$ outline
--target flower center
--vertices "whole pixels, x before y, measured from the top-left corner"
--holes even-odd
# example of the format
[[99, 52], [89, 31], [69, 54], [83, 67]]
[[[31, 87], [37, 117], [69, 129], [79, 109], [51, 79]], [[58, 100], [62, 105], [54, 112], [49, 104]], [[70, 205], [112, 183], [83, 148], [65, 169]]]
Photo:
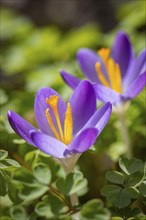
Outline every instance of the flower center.
[[111, 88], [117, 92], [121, 94], [122, 92], [122, 86], [121, 73], [119, 64], [116, 63], [113, 59], [109, 57], [110, 51], [110, 49], [108, 48], [103, 48], [99, 50], [98, 53], [104, 62], [107, 71], [108, 77], [108, 81], [106, 78], [103, 73], [101, 69], [101, 65], [100, 62], [98, 62], [95, 64], [95, 68], [99, 79], [102, 84], [107, 87]]
[[49, 108], [46, 109], [46, 116], [51, 129], [57, 139], [68, 145], [71, 142], [72, 138], [73, 123], [72, 116], [72, 111], [70, 103], [67, 104], [66, 113], [65, 111], [64, 126], [64, 130], [63, 130], [60, 119], [58, 111], [58, 105], [59, 97], [55, 95], [51, 95], [49, 99], [47, 97], [46, 99], [46, 103], [50, 105], [50, 106], [53, 111], [53, 113], [55, 117], [58, 129], [58, 132], [54, 124], [51, 116], [49, 112]]

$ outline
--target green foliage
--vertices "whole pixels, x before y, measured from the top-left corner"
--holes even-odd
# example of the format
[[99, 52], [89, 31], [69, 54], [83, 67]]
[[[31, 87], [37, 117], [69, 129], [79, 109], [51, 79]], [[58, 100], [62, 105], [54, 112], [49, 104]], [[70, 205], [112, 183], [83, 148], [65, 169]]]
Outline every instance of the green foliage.
[[4, 197], [7, 193], [8, 195], [10, 200], [15, 203], [17, 204], [18, 203], [21, 201], [18, 195], [22, 187], [21, 186], [21, 185], [13, 181], [11, 177], [11, 172], [13, 172], [20, 168], [20, 164], [16, 161], [11, 159], [7, 159], [8, 153], [8, 152], [4, 150], [0, 150], [0, 180], [1, 184], [0, 191], [0, 196]]
[[[114, 184], [105, 186], [101, 189], [101, 194], [106, 197], [107, 201], [112, 205], [115, 207], [116, 213], [117, 214], [124, 218], [125, 217], [133, 217], [133, 212], [134, 214], [135, 210], [131, 210], [130, 212], [127, 210], [130, 210], [129, 207], [134, 201], [140, 198], [140, 195], [145, 197], [145, 186], [146, 174], [145, 170], [146, 164], [140, 160], [136, 159], [134, 159], [120, 158], [119, 163], [120, 168], [123, 172], [112, 171], [108, 171], [105, 176], [107, 180]], [[126, 215], [122, 213], [122, 210], [125, 210]]]
[[[67, 100], [72, 92], [63, 82], [59, 73], [60, 69], [64, 69], [74, 75], [83, 77], [80, 71], [75, 57], [77, 50], [81, 47], [88, 47], [96, 50], [102, 47], [111, 46], [118, 30], [126, 31], [133, 43], [135, 52], [138, 53], [145, 47], [145, 35], [144, 31], [145, 17], [145, 2], [140, 1], [129, 1], [128, 3], [121, 5], [117, 11], [117, 18], [119, 22], [111, 32], [103, 34], [100, 29], [96, 24], [88, 24], [65, 32], [53, 25], [46, 26], [39, 28], [34, 26], [28, 18], [16, 13], [12, 10], [4, 8], [1, 9], [0, 41], [2, 45], [1, 49], [0, 60], [2, 72], [2, 77], [0, 93], [0, 106], [1, 110], [0, 121], [0, 143], [1, 147], [0, 156], [0, 180], [1, 220], [15, 220], [20, 219], [29, 220], [60, 220], [74, 220], [79, 218], [82, 220], [104, 220], [108, 219], [117, 220], [128, 219], [145, 220], [144, 212], [146, 195], [146, 180], [144, 168], [145, 164], [141, 160], [121, 158], [119, 162], [120, 171], [116, 167], [116, 163], [121, 155], [125, 154], [126, 150], [126, 146], [122, 143], [116, 116], [113, 111], [112, 116], [108, 124], [97, 140], [93, 151], [89, 151], [83, 154], [79, 161], [80, 168], [70, 174], [66, 175], [60, 164], [47, 155], [30, 145], [13, 133], [8, 123], [6, 114], [9, 109], [17, 112], [32, 124], [37, 127], [34, 117], [33, 104], [36, 91], [42, 87], [49, 86], [57, 90]], [[145, 131], [146, 127], [145, 108], [145, 99], [146, 89], [136, 99], [131, 102], [126, 111], [127, 124], [135, 157], [145, 160]], [[72, 206], [69, 197], [77, 193], [80, 198], [80, 204], [77, 206]], [[107, 198], [106, 209], [101, 200], [97, 199], [100, 187], [102, 187], [101, 194]], [[106, 179], [111, 183], [103, 187], [105, 181], [103, 173], [112, 167], [116, 168], [106, 172]]]
[[67, 196], [76, 193], [79, 195], [80, 195], [80, 193], [84, 192], [84, 189], [87, 190], [85, 189], [87, 185], [87, 180], [83, 178], [83, 174], [81, 172], [77, 171], [73, 173], [69, 173], [66, 177], [65, 179], [61, 178], [60, 177], [56, 183], [57, 188], [65, 195]]
[[10, 212], [12, 219], [18, 220], [23, 219], [25, 220], [28, 219], [27, 213], [26, 212], [23, 206], [15, 206], [11, 208]]
[[104, 207], [102, 201], [98, 199], [93, 199], [95, 200], [90, 200], [90, 201], [84, 204], [81, 210], [81, 219], [84, 220], [109, 220], [110, 218], [110, 212], [105, 208]]

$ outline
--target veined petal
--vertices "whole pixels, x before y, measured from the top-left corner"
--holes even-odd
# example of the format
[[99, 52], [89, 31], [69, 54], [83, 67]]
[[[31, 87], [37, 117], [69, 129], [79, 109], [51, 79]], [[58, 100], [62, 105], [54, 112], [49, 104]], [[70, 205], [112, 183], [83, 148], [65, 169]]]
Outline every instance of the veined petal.
[[104, 67], [103, 62], [99, 56], [98, 58], [98, 55], [93, 51], [89, 49], [85, 48], [81, 49], [80, 49], [77, 54], [77, 57], [80, 67], [84, 74], [86, 78], [87, 78], [93, 82], [100, 82], [99, 78], [98, 80], [98, 75], [95, 68], [95, 64], [98, 62], [102, 63], [101, 64], [101, 69], [103, 73], [105, 76], [106, 77], [105, 65]]
[[74, 76], [69, 74], [66, 72], [62, 70], [63, 71], [60, 71], [62, 77], [65, 82], [66, 83], [73, 89], [75, 89], [80, 82], [81, 80]]
[[82, 80], [75, 90], [69, 101], [70, 105], [71, 104], [73, 119], [73, 134], [76, 134], [85, 124], [94, 113], [96, 110], [96, 98], [94, 90], [91, 84], [91, 83], [86, 80], [83, 81]]
[[126, 97], [130, 98], [134, 98], [136, 96], [143, 90], [144, 86], [146, 86], [146, 72], [143, 72], [145, 73], [139, 75], [135, 81], [131, 84], [124, 95]]
[[8, 111], [8, 119], [11, 126], [15, 132], [27, 142], [30, 144], [35, 146], [34, 142], [32, 140], [29, 132], [32, 130], [33, 130], [37, 131], [35, 127], [34, 127], [19, 115], [16, 113], [12, 111]]
[[42, 151], [54, 157], [59, 158], [63, 158], [64, 156], [64, 152], [66, 148], [66, 145], [65, 144], [50, 136], [42, 133], [36, 132], [31, 132], [31, 137], [37, 147]]
[[108, 102], [108, 101], [113, 104], [117, 104], [121, 102], [122, 100], [122, 96], [120, 94], [113, 90], [107, 87], [97, 84], [93, 84], [94, 89], [96, 94], [97, 99], [101, 100], [103, 102]]
[[142, 73], [142, 70], [144, 73], [144, 69], [146, 72], [146, 49], [144, 49], [139, 55], [136, 60], [135, 64], [134, 73], [132, 73], [136, 76]]
[[110, 102], [107, 102], [107, 103], [98, 109], [85, 125], [83, 129], [86, 128], [91, 127], [95, 127], [97, 128], [99, 132], [98, 135], [99, 135], [107, 123], [111, 115], [112, 110], [112, 106]]
[[146, 50], [143, 50], [139, 55], [135, 61], [133, 61], [129, 69], [128, 68], [128, 72], [127, 72], [123, 82], [124, 87], [128, 87], [137, 77], [137, 76], [145, 71], [146, 71]]
[[124, 32], [120, 31], [117, 35], [113, 46], [112, 55], [113, 58], [120, 66], [121, 71], [122, 75], [122, 79], [124, 77], [127, 71], [130, 64], [133, 59], [134, 56], [131, 44], [128, 37]]
[[96, 140], [96, 139], [98, 135], [98, 129], [94, 128], [88, 128], [84, 130], [78, 134], [67, 148], [65, 153], [69, 152], [69, 151], [73, 153], [81, 153], [87, 150], [93, 145]]
[[54, 134], [51, 129], [47, 120], [46, 115], [46, 109], [49, 108], [49, 112], [52, 119], [54, 125], [57, 130], [58, 130], [58, 128], [54, 114], [51, 108], [46, 102], [46, 98], [50, 99], [49, 98], [50, 96], [55, 95], [59, 97], [58, 106], [58, 110], [61, 123], [63, 126], [64, 120], [64, 116], [66, 109], [66, 104], [63, 100], [61, 96], [55, 91], [52, 89], [48, 87], [46, 87], [39, 90], [36, 95], [34, 108], [35, 112], [36, 120], [39, 127], [42, 132], [51, 135], [49, 136], [54, 136]]

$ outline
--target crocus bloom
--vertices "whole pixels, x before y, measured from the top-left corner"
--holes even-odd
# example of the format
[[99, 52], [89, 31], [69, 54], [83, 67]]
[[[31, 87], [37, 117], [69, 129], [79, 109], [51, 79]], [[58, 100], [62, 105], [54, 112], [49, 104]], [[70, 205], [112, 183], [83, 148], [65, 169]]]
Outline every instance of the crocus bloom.
[[[129, 40], [127, 36], [124, 32], [120, 31], [117, 35], [111, 52], [109, 48], [103, 48], [98, 51], [98, 54], [89, 49], [80, 49], [77, 54], [77, 58], [81, 69], [83, 72], [85, 77], [89, 79], [92, 83], [96, 93], [97, 98], [102, 101], [105, 102], [109, 101], [113, 104], [117, 105], [129, 99], [133, 98], [139, 94], [146, 84], [146, 50], [142, 51], [137, 58], [134, 58], [134, 53], [131, 45]], [[80, 81], [77, 77], [71, 75], [64, 71], [61, 71], [61, 74], [64, 80], [68, 85], [74, 89]]]
[[56, 158], [62, 159], [63, 158], [72, 158], [77, 155], [76, 160], [79, 156], [79, 155], [93, 145], [97, 137], [100, 133], [108, 121], [111, 113], [111, 104], [108, 102], [97, 111], [96, 110], [96, 96], [94, 90], [92, 86], [89, 82], [85, 80], [80, 83], [77, 87], [66, 105], [62, 98], [57, 92], [50, 88], [44, 88], [40, 89], [36, 95], [35, 103], [34, 107], [35, 115], [38, 126], [40, 130], [38, 130], [30, 124], [20, 116], [14, 112], [10, 111], [8, 113], [8, 119], [11, 126], [15, 132], [30, 144], [35, 146], [44, 152]]

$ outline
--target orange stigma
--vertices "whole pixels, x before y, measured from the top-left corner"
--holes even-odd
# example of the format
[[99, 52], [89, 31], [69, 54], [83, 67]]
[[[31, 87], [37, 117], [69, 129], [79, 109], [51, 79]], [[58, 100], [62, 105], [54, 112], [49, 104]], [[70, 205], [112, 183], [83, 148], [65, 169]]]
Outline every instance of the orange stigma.
[[108, 48], [103, 48], [99, 50], [98, 53], [104, 62], [107, 71], [108, 77], [108, 79], [106, 79], [106, 78], [101, 70], [101, 65], [98, 61], [95, 65], [95, 68], [99, 79], [101, 83], [105, 86], [110, 88], [121, 94], [122, 92], [122, 84], [121, 73], [120, 69], [119, 64], [116, 63], [113, 59], [109, 57], [110, 51], [110, 49]]
[[63, 130], [60, 119], [58, 111], [58, 105], [59, 97], [57, 95], [53, 95], [48, 98], [50, 99], [46, 98], [46, 103], [49, 104], [49, 105], [53, 111], [53, 113], [55, 117], [58, 129], [56, 129], [51, 117], [50, 113], [49, 112], [49, 108], [46, 109], [46, 116], [51, 129], [57, 139], [68, 145], [71, 142], [72, 138], [73, 123], [72, 116], [72, 112], [70, 103], [67, 104], [67, 108], [65, 113], [64, 126], [64, 132]]

